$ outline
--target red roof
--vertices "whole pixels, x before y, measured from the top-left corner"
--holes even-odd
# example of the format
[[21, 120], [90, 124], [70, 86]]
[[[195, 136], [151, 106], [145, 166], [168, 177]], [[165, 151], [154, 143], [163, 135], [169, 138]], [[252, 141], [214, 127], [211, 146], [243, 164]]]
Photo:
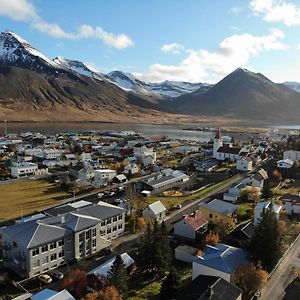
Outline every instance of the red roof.
[[221, 132], [220, 127], [216, 133], [215, 138], [215, 139], [219, 139], [219, 141], [222, 137], [222, 136]]
[[192, 226], [195, 231], [207, 223], [209, 221], [199, 212], [194, 214], [189, 215], [184, 218], [186, 222]]

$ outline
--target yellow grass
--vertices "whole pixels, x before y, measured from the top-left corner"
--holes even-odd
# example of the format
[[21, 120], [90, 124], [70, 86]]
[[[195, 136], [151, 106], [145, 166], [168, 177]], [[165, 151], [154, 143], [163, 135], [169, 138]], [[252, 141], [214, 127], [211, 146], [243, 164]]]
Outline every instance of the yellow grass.
[[20, 217], [21, 213], [21, 207], [22, 205], [23, 215], [29, 214], [34, 212], [62, 202], [62, 200], [69, 196], [67, 192], [55, 186], [55, 184], [49, 183], [45, 180], [24, 179], [9, 183], [0, 184], [0, 221]]

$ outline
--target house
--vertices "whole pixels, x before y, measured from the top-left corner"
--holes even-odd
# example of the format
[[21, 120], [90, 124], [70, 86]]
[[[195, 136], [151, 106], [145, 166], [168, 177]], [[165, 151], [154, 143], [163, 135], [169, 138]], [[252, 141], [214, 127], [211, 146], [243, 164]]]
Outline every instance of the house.
[[252, 171], [253, 165], [253, 164], [252, 160], [248, 157], [242, 157], [236, 161], [236, 170], [242, 172], [248, 172]]
[[218, 164], [217, 160], [213, 159], [208, 159], [206, 160], [199, 160], [194, 162], [193, 166], [195, 167], [196, 171], [203, 172], [210, 172], [214, 170], [217, 166]]
[[138, 173], [139, 172], [139, 168], [137, 164], [135, 163], [131, 163], [129, 164], [124, 167], [124, 173], [126, 174], [133, 175]]
[[112, 181], [117, 174], [117, 171], [115, 170], [105, 169], [101, 169], [99, 170], [95, 170], [94, 173], [95, 177], [94, 178], [93, 186], [97, 187], [104, 186], [108, 185], [108, 184], [112, 183]]
[[215, 220], [221, 219], [232, 216], [235, 213], [238, 208], [238, 206], [221, 200], [215, 199], [207, 203], [202, 203], [198, 206], [201, 212], [208, 220], [212, 222]]
[[244, 223], [235, 228], [234, 230], [227, 235], [225, 239], [226, 243], [232, 245], [232, 246], [246, 249], [248, 248], [251, 242], [255, 232], [255, 225], [251, 222], [247, 222], [249, 223]]
[[179, 154], [186, 155], [192, 153], [198, 152], [199, 150], [199, 146], [185, 145], [181, 145], [177, 147], [175, 147], [174, 152], [175, 154]]
[[159, 201], [156, 202], [151, 204], [145, 209], [144, 209], [142, 213], [143, 217], [152, 221], [156, 220], [158, 223], [163, 222], [166, 216], [166, 211], [167, 211], [164, 205]]
[[247, 186], [244, 182], [240, 182], [235, 186], [230, 188], [227, 192], [223, 194], [223, 200], [231, 202], [236, 202], [239, 197], [241, 193]]
[[204, 275], [199, 275], [188, 285], [184, 288], [177, 298], [177, 300], [242, 300], [242, 295], [243, 291], [241, 289], [229, 282], [220, 277]]
[[[93, 274], [99, 277], [106, 277], [108, 274], [108, 272], [111, 268], [116, 258], [116, 256], [114, 256], [99, 266], [90, 271], [88, 274]], [[127, 253], [126, 252], [122, 254], [121, 253], [121, 257], [125, 266], [126, 270], [127, 268], [128, 275], [131, 274], [135, 267], [135, 262], [133, 258]]]
[[117, 183], [127, 183], [128, 179], [127, 178], [124, 174], [121, 174], [117, 175], [117, 176], [113, 178], [113, 181]]
[[31, 176], [35, 176], [38, 171], [38, 165], [34, 163], [26, 162], [22, 162], [20, 163], [13, 163], [12, 167], [11, 168], [11, 173], [12, 177], [17, 178]]
[[95, 176], [95, 172], [93, 168], [89, 163], [85, 162], [86, 163], [80, 163], [70, 168], [69, 173], [70, 176], [75, 179], [79, 179], [81, 181], [88, 181], [92, 180]]
[[51, 160], [55, 160], [60, 159], [62, 155], [62, 151], [57, 149], [46, 149], [34, 154], [35, 157], [42, 159]]
[[296, 161], [300, 160], [300, 151], [292, 150], [288, 150], [290, 151], [285, 151], [283, 154], [283, 160], [288, 159], [293, 160], [291, 161]]
[[84, 152], [82, 153], [81, 153], [80, 157], [80, 161], [85, 162], [90, 162], [92, 159], [91, 153], [88, 153]]
[[75, 258], [80, 259], [92, 255], [105, 248], [110, 245], [110, 240], [120, 236], [125, 231], [125, 210], [107, 203], [101, 202], [94, 204], [85, 201], [76, 203], [68, 204], [50, 209], [46, 211], [47, 217], [26, 222], [15, 224], [1, 229], [3, 248], [4, 267], [8, 268], [14, 271], [22, 277], [33, 277], [57, 267]]
[[268, 210], [272, 209], [273, 211], [276, 215], [277, 220], [279, 220], [281, 208], [282, 208], [281, 206], [269, 201], [265, 201], [267, 202], [260, 202], [255, 206], [254, 211], [254, 225], [258, 225], [259, 224], [263, 214], [266, 210]]
[[139, 186], [139, 190], [148, 190], [153, 192], [157, 192], [162, 191], [168, 188], [170, 188], [178, 184], [186, 182], [189, 180], [189, 176], [178, 170], [166, 169], [162, 171], [148, 177], [138, 182], [137, 185]]
[[293, 167], [294, 162], [290, 159], [285, 159], [277, 161], [277, 167], [283, 169], [289, 169]]
[[244, 179], [243, 182], [248, 185], [253, 185], [261, 189], [263, 188], [264, 182], [264, 181], [268, 179], [268, 175], [266, 171], [263, 169], [261, 169], [258, 171], [253, 175]]
[[75, 300], [75, 298], [65, 289], [59, 292], [51, 290], [46, 288], [47, 289], [44, 289], [39, 292], [31, 297], [31, 300]]
[[237, 268], [241, 265], [251, 263], [248, 259], [249, 253], [245, 250], [227, 245], [225, 244], [219, 243], [215, 246], [208, 245], [204, 248], [202, 256], [197, 257], [193, 260], [192, 271], [192, 280], [194, 280], [197, 276], [201, 275], [216, 276], [220, 277], [229, 282], [232, 282], [234, 278], [234, 273]]
[[283, 205], [283, 207], [285, 211], [288, 215], [296, 215], [294, 214], [300, 215], [300, 195], [298, 194], [284, 194], [280, 199]]
[[156, 160], [156, 154], [153, 148], [149, 148], [139, 143], [140, 144], [136, 144], [133, 149], [134, 156], [137, 158], [137, 162], [145, 166], [151, 165], [155, 164]]
[[207, 229], [208, 224], [208, 220], [199, 212], [195, 212], [189, 215], [185, 215], [181, 220], [177, 221], [174, 225], [174, 235], [179, 238], [185, 239], [193, 241], [198, 240], [202, 237], [203, 233], [205, 233]]

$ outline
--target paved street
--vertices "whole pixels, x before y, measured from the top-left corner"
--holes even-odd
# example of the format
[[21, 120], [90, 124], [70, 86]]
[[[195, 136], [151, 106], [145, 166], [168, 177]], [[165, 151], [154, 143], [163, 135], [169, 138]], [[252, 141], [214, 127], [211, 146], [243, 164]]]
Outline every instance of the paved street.
[[286, 288], [289, 284], [294, 278], [294, 274], [295, 268], [300, 268], [300, 235], [298, 237], [276, 270], [272, 275], [267, 284], [262, 291], [262, 296], [259, 300], [280, 300], [284, 298]]

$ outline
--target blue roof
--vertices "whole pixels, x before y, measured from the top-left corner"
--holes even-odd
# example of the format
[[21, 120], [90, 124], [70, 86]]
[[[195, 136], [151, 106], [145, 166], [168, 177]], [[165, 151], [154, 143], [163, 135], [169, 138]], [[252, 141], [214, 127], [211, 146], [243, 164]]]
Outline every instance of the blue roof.
[[233, 247], [225, 244], [219, 243], [215, 247], [207, 245], [203, 252], [203, 257], [198, 257], [192, 262], [204, 265], [211, 268], [230, 274], [230, 273], [234, 272], [237, 267], [243, 264], [249, 264], [250, 262], [247, 257], [250, 256], [248, 252], [242, 249]]
[[49, 289], [45, 289], [41, 291], [34, 295], [33, 295], [31, 299], [34, 300], [44, 300], [52, 297], [56, 295], [57, 293], [58, 292]]

